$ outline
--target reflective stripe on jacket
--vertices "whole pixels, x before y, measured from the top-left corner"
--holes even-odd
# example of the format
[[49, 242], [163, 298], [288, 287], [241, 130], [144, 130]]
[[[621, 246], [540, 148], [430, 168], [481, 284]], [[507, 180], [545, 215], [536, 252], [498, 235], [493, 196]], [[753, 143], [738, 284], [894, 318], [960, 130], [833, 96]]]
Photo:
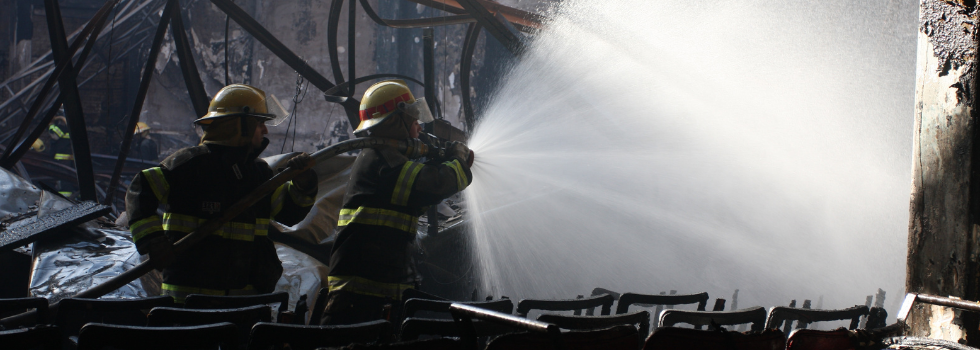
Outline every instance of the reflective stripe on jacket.
[[[161, 236], [173, 242], [196, 230], [205, 222], [219, 217], [241, 199], [270, 178], [273, 172], [263, 160], [254, 158], [245, 158], [243, 148], [212, 145], [204, 145], [183, 149], [166, 158], [159, 166], [147, 169], [137, 174], [127, 191], [126, 205], [134, 240], [141, 253], [145, 253], [147, 243]], [[236, 290], [252, 284], [259, 293], [271, 292], [283, 270], [272, 242], [268, 237], [270, 221], [274, 218], [286, 225], [294, 225], [305, 217], [313, 203], [312, 196], [290, 189], [291, 183], [287, 182], [276, 190], [284, 195], [275, 197], [270, 194], [179, 255], [172, 264], [163, 270], [163, 282], [168, 285], [215, 290]], [[162, 207], [163, 215], [155, 213]], [[277, 206], [277, 212], [273, 214], [273, 205]]]
[[428, 206], [436, 204], [465, 188], [471, 182], [472, 173], [457, 159], [423, 162], [410, 160], [393, 149], [388, 148], [362, 149], [354, 163], [337, 226], [338, 231], [331, 254], [329, 278], [331, 291], [348, 291], [360, 294], [389, 297], [400, 301], [400, 292], [416, 283], [415, 268], [411, 251], [418, 228], [418, 219]]

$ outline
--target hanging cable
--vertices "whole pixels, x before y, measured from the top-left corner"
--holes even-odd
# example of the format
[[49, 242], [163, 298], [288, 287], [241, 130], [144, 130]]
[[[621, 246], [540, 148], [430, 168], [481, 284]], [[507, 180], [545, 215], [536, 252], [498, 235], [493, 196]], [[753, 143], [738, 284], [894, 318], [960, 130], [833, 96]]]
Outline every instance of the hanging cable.
[[[289, 121], [284, 135], [284, 139], [281, 148], [280, 153], [284, 153], [286, 141], [289, 137], [289, 131], [291, 126], [293, 130], [291, 149], [291, 152], [295, 151], [296, 130], [298, 127], [298, 120], [294, 125], [294, 120], [296, 120], [296, 112], [298, 104], [304, 100], [308, 89], [309, 82], [304, 79], [298, 72], [297, 74], [296, 89], [292, 101], [293, 102], [289, 116]], [[304, 82], [306, 82], [306, 86], [304, 88]]]

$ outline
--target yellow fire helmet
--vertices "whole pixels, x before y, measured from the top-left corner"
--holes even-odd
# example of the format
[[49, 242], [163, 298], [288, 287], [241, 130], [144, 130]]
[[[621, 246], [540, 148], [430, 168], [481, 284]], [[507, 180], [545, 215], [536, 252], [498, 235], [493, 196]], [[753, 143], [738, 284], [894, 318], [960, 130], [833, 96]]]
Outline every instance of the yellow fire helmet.
[[41, 140], [40, 139], [36, 139], [33, 143], [31, 147], [31, 149], [37, 152], [44, 152], [46, 148], [46, 147], [45, 143]]
[[359, 133], [367, 130], [379, 124], [395, 111], [400, 110], [417, 119], [422, 123], [427, 123], [433, 120], [432, 114], [423, 98], [416, 99], [403, 80], [385, 80], [377, 83], [369, 87], [365, 92], [360, 104], [359, 113], [360, 123], [354, 132]]
[[134, 131], [134, 135], [139, 134], [145, 131], [149, 131], [151, 129], [149, 125], [143, 122], [137, 122], [136, 128]]
[[233, 116], [252, 116], [264, 121], [273, 126], [278, 125], [287, 118], [288, 114], [274, 95], [269, 95], [268, 100], [265, 92], [257, 88], [243, 84], [231, 84], [218, 91], [210, 103], [208, 110], [208, 114], [194, 121], [195, 124], [206, 125], [212, 123], [215, 119]]

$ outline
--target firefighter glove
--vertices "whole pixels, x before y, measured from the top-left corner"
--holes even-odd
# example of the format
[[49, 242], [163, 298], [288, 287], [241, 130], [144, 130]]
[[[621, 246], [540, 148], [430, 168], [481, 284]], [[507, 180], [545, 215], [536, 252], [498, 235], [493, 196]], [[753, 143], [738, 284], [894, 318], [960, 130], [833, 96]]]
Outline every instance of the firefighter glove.
[[452, 141], [446, 149], [448, 156], [458, 158], [469, 167], [473, 164], [474, 153], [463, 143], [457, 141]]
[[154, 265], [159, 269], [169, 266], [174, 260], [175, 254], [172, 243], [165, 236], [161, 235], [160, 236], [153, 238], [148, 242], [146, 244], [146, 250], [150, 258], [154, 261]]
[[315, 160], [307, 153], [303, 152], [289, 159], [286, 164], [288, 168], [297, 169], [311, 169], [315, 164]]

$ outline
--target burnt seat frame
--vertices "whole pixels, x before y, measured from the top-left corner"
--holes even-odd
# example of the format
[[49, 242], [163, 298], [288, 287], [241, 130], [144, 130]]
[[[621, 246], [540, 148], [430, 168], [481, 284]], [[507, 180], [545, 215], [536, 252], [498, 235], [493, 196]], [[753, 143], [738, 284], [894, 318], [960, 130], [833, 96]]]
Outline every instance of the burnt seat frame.
[[276, 321], [281, 322], [283, 313], [288, 310], [289, 294], [285, 291], [265, 294], [230, 296], [223, 296], [199, 294], [190, 294], [185, 299], [184, 308], [189, 309], [226, 309], [247, 307], [264, 304], [278, 304]]
[[601, 307], [601, 315], [609, 315], [611, 311], [612, 305], [615, 301], [612, 295], [606, 294], [580, 299], [550, 300], [528, 299], [521, 300], [518, 304], [516, 314], [521, 317], [526, 317], [530, 310], [561, 311], [574, 311], [576, 315], [580, 315], [582, 310], [586, 310], [586, 316], [593, 316], [595, 307]]
[[639, 344], [643, 343], [647, 337], [650, 329], [650, 312], [641, 310], [631, 313], [606, 316], [576, 316], [545, 314], [538, 316], [538, 321], [554, 324], [564, 329], [575, 330], [596, 330], [608, 328], [620, 325], [635, 325], [638, 331]]
[[860, 323], [861, 317], [869, 315], [870, 309], [864, 305], [856, 305], [850, 308], [833, 310], [809, 309], [786, 307], [774, 307], [769, 311], [766, 322], [766, 328], [780, 328], [786, 321], [786, 327], [784, 333], [789, 334], [790, 327], [792, 322], [796, 320], [796, 325], [795, 329], [806, 329], [811, 323], [829, 321], [850, 320], [848, 330], [853, 330], [857, 329]]
[[678, 323], [685, 323], [697, 326], [708, 326], [709, 331], [713, 329], [717, 326], [734, 325], [751, 323], [751, 331], [761, 331], [765, 329], [765, 323], [767, 315], [765, 308], [757, 307], [748, 308], [734, 311], [699, 311], [677, 310], [665, 310], [661, 313], [659, 318], [658, 327], [668, 327], [673, 326]]
[[657, 295], [630, 293], [625, 293], [620, 296], [616, 310], [616, 314], [622, 314], [627, 313], [630, 306], [638, 304], [647, 305], [672, 305], [698, 304], [697, 311], [705, 311], [709, 296], [707, 292], [700, 292], [702, 293], [678, 295]]

